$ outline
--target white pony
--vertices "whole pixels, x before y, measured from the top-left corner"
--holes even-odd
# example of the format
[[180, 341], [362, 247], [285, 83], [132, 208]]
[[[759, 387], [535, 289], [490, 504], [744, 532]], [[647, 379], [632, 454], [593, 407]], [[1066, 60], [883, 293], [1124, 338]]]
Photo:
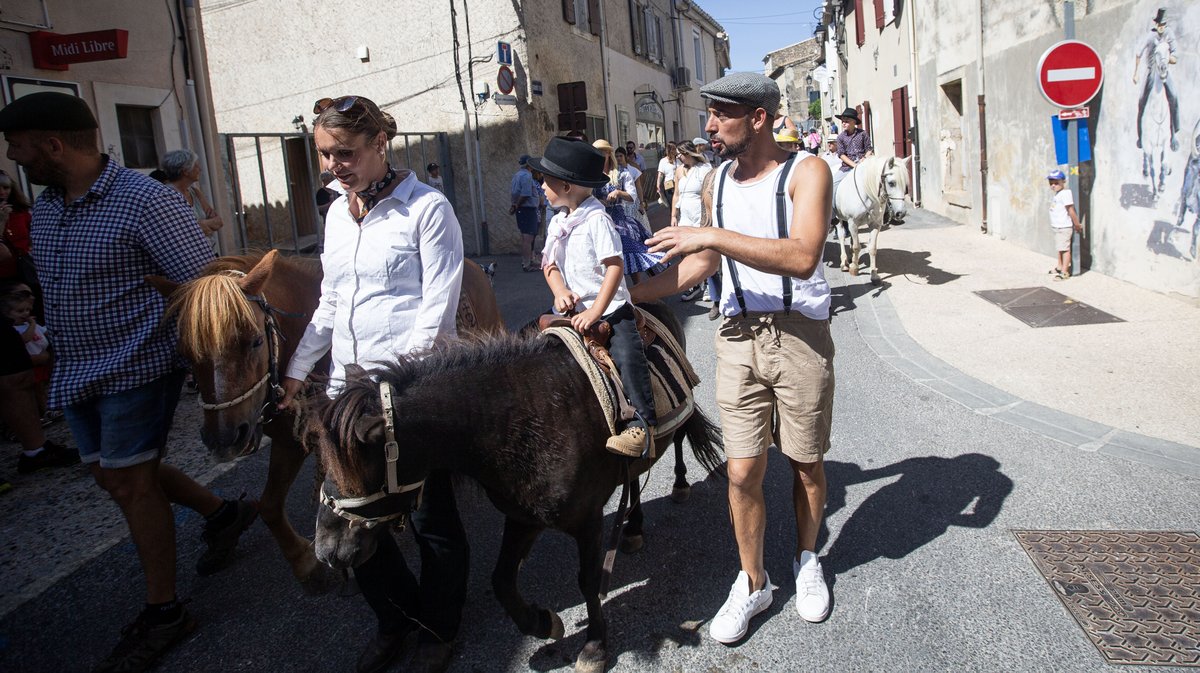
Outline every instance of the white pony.
[[854, 275], [858, 274], [858, 261], [860, 250], [859, 227], [864, 224], [870, 229], [869, 251], [871, 280], [873, 284], [879, 285], [876, 261], [878, 232], [892, 221], [902, 222], [906, 211], [905, 197], [908, 181], [905, 160], [872, 156], [864, 159], [841, 180], [835, 191], [833, 201], [833, 213], [836, 220], [848, 223], [851, 237], [849, 259], [842, 226], [836, 226], [841, 254], [841, 269]]

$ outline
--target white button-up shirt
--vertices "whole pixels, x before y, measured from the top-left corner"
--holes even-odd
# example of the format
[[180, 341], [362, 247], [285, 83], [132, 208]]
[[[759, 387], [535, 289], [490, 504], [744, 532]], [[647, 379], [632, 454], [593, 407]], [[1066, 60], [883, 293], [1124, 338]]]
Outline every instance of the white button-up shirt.
[[[593, 196], [583, 201], [577, 209], [569, 213], [563, 211], [555, 215], [548, 228], [546, 244], [543, 251], [544, 263], [553, 262], [558, 268], [568, 288], [580, 298], [581, 310], [589, 309], [597, 298], [606, 272], [603, 260], [614, 257], [622, 259], [622, 244], [611, 219], [603, 205]], [[630, 298], [623, 275], [618, 288], [603, 314], [607, 315], [624, 305]]]
[[463, 252], [460, 226], [449, 203], [440, 192], [418, 181], [414, 172], [409, 171], [391, 193], [379, 201], [360, 225], [353, 220], [345, 194], [333, 203], [327, 214], [322, 265], [324, 274], [320, 302], [288, 366], [287, 377], [304, 380], [324, 354], [332, 350], [331, 395], [341, 389], [346, 365], [355, 363], [368, 367], [432, 347], [437, 340], [456, 337], [455, 320], [462, 279]]

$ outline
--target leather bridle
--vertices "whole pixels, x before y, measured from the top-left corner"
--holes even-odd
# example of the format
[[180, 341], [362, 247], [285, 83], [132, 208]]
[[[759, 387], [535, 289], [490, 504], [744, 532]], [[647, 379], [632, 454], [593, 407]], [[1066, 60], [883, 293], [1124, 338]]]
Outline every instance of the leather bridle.
[[[370, 529], [382, 523], [399, 520], [397, 524], [401, 530], [405, 527], [407, 514], [419, 507], [425, 479], [407, 483], [399, 483], [399, 448], [396, 440], [392, 388], [388, 382], [384, 381], [379, 384], [384, 420], [385, 442], [384, 446], [386, 482], [381, 490], [370, 495], [358, 497], [333, 497], [326, 492], [323, 484], [321, 492], [321, 502], [336, 514], [350, 523], [351, 527], [358, 526]], [[396, 497], [417, 490], [416, 498], [404, 499]]]

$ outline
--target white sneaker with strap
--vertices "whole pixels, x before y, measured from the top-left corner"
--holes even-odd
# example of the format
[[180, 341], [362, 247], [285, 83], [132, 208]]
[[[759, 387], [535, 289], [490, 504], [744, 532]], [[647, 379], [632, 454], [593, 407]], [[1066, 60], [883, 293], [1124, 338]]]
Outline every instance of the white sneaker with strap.
[[793, 566], [796, 588], [796, 609], [799, 615], [808, 622], [820, 622], [827, 618], [830, 610], [830, 594], [823, 575], [823, 570], [817, 555], [810, 551], [803, 551], [799, 561], [794, 560]]
[[739, 571], [737, 578], [731, 588], [728, 598], [710, 624], [710, 634], [713, 639], [725, 644], [731, 644], [740, 640], [746, 635], [750, 619], [767, 609], [773, 601], [771, 581], [764, 571], [765, 582], [762, 589], [750, 592], [750, 577], [743, 571]]

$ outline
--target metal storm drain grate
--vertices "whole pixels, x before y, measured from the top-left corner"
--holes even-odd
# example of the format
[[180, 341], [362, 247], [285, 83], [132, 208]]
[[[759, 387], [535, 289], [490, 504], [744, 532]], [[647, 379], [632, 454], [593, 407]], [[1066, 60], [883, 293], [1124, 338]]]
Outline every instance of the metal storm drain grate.
[[1196, 533], [1107, 531], [1012, 531], [1052, 589], [1109, 663], [1200, 666], [1200, 537]]
[[976, 291], [975, 294], [996, 305], [1014, 317], [1032, 327], [1046, 327], [1124, 322], [1124, 320], [1045, 287]]

